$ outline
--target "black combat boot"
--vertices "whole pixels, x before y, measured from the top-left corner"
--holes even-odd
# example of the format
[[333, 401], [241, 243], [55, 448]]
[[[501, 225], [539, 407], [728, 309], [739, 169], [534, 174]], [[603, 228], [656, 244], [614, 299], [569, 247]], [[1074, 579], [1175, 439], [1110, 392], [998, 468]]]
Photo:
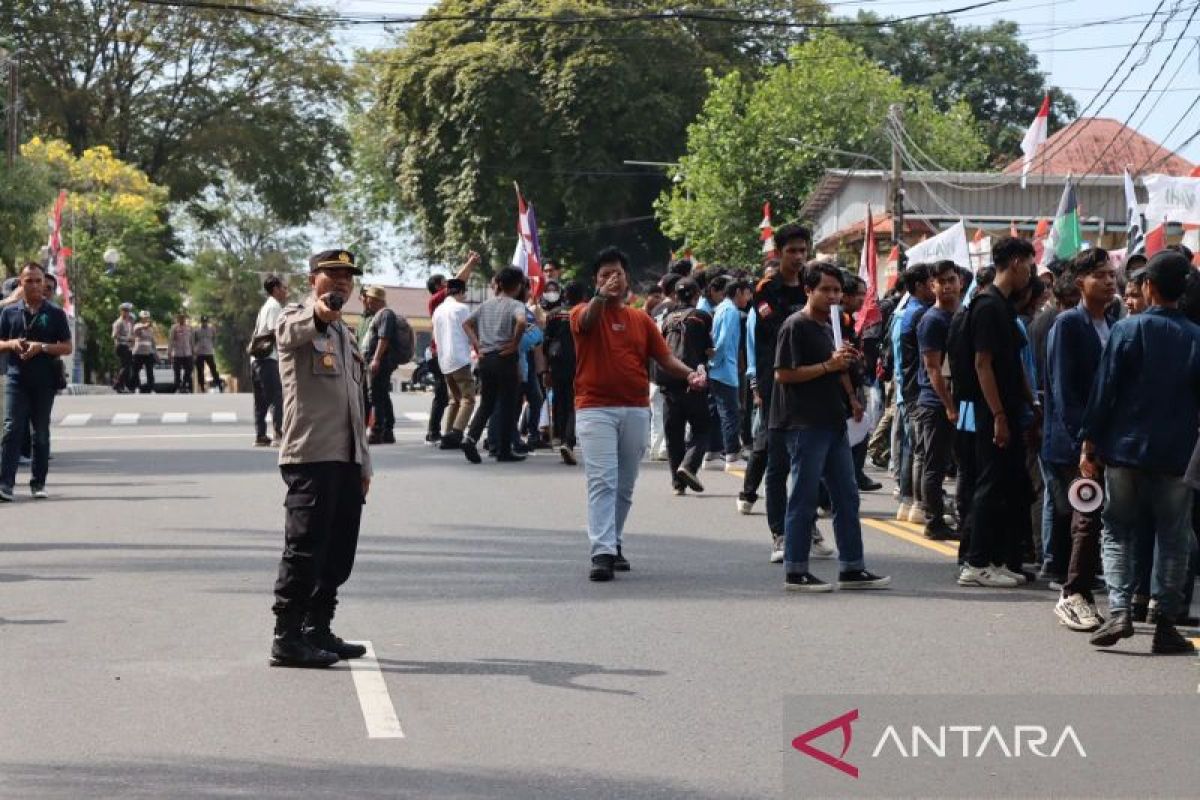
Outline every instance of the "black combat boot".
[[339, 658], [337, 654], [314, 646], [302, 634], [300, 620], [296, 614], [283, 613], [278, 615], [271, 650], [270, 665], [274, 667], [317, 668], [326, 668], [337, 662]]
[[305, 619], [303, 627], [303, 638], [312, 647], [335, 654], [339, 659], [350, 659], [362, 657], [366, 652], [366, 646], [346, 642], [331, 631], [332, 612], [324, 612], [310, 611]]

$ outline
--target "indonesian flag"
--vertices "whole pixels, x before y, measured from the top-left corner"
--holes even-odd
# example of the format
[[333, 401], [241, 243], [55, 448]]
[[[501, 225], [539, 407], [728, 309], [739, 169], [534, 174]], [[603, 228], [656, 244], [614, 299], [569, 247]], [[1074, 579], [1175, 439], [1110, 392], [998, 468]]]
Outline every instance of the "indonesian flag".
[[1144, 255], [1148, 258], [1152, 256], [1156, 253], [1166, 248], [1166, 238], [1167, 220], [1164, 219], [1161, 224], [1149, 231], [1146, 235], [1144, 241]]
[[881, 298], [888, 291], [894, 289], [898, 281], [901, 252], [899, 245], [894, 245], [891, 250], [885, 263], [884, 274], [885, 279], [882, 285], [878, 289], [877, 295]]
[[859, 276], [866, 284], [866, 294], [863, 306], [858, 312], [855, 327], [856, 332], [861, 336], [865, 328], [882, 322], [882, 314], [879, 306], [878, 291], [878, 272], [877, 267], [878, 255], [870, 206], [868, 202], [864, 243], [861, 254]]
[[1185, 225], [1182, 241], [1181, 243], [1192, 251], [1193, 255], [1193, 264], [1200, 267], [1200, 225]]
[[68, 195], [66, 190], [60, 190], [50, 215], [50, 231], [48, 245], [49, 256], [48, 260], [50, 269], [57, 278], [59, 289], [63, 298], [62, 308], [69, 314], [74, 315], [73, 300], [71, 294], [67, 268], [67, 259], [71, 254], [71, 249], [63, 246], [61, 234], [62, 226], [62, 213], [67, 201]]
[[1035, 157], [1038, 151], [1048, 138], [1048, 120], [1050, 101], [1049, 95], [1047, 93], [1033, 122], [1027, 131], [1021, 143], [1021, 149], [1024, 155], [1021, 182], [1022, 190], [1026, 187], [1027, 175], [1031, 168]]
[[763, 218], [758, 227], [761, 232], [762, 248], [763, 260], [779, 257], [774, 242], [774, 231], [771, 218], [771, 210], [769, 201], [764, 203], [763, 210]]
[[536, 220], [532, 204], [527, 204], [518, 187], [514, 182], [518, 203], [518, 216], [517, 225], [518, 239], [511, 263], [515, 267], [521, 269], [529, 279], [532, 297], [540, 297], [543, 287], [543, 275], [540, 264], [540, 249], [537, 233]]

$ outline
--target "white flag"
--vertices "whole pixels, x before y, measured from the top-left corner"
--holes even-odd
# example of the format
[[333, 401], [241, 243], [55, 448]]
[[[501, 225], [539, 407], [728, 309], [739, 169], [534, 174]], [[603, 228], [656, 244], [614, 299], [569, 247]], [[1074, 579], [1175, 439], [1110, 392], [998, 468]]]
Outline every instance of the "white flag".
[[1038, 151], [1048, 138], [1049, 97], [1047, 93], [1044, 98], [1041, 106], [1033, 122], [1027, 131], [1021, 143], [1021, 148], [1024, 155], [1021, 182], [1022, 189], [1026, 188], [1026, 179]]

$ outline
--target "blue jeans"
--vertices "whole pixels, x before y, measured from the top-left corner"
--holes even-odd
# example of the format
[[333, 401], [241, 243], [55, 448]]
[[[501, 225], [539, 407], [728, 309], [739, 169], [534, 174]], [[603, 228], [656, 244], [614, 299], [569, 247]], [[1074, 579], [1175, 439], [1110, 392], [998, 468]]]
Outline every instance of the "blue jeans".
[[1191, 544], [1192, 490], [1181, 477], [1147, 472], [1130, 468], [1109, 466], [1106, 471], [1106, 502], [1102, 513], [1103, 527], [1101, 542], [1103, 562], [1108, 591], [1110, 611], [1128, 611], [1138, 578], [1138, 540], [1151, 535], [1156, 545], [1154, 569], [1161, 592], [1157, 597], [1160, 614], [1171, 620], [1182, 610]]
[[5, 389], [6, 406], [2, 441], [0, 441], [0, 486], [11, 491], [14, 486], [19, 462], [22, 439], [31, 424], [33, 428], [32, 447], [32, 469], [31, 486], [38, 487], [44, 486], [47, 476], [50, 445], [50, 419], [56, 391], [53, 385], [41, 386], [25, 386], [17, 379], [9, 377]]
[[712, 422], [710, 429], [709, 452], [714, 453], [723, 451], [726, 456], [736, 455], [741, 452], [739, 395], [738, 387], [729, 385], [716, 380], [709, 380], [709, 400]]
[[823, 480], [829, 492], [832, 504], [834, 531], [841, 571], [864, 569], [862, 537], [859, 515], [859, 495], [849, 440], [845, 429], [809, 428], [785, 431], [791, 466], [792, 488], [788, 498], [785, 519], [785, 569], [787, 573], [807, 573], [812, 538], [811, 533], [817, 510], [819, 488]]
[[640, 462], [645, 453], [649, 437], [650, 413], [646, 407], [606, 407], [578, 409], [576, 413], [576, 434], [581, 447], [588, 494], [588, 531], [592, 557], [603, 554], [615, 555], [622, 544], [624, 526], [630, 510]]
[[899, 502], [907, 504], [914, 503], [915, 489], [913, 482], [914, 457], [913, 442], [910, 436], [910, 418], [904, 404], [900, 402], [897, 406], [893, 425], [899, 430], [897, 466], [897, 478], [900, 495]]

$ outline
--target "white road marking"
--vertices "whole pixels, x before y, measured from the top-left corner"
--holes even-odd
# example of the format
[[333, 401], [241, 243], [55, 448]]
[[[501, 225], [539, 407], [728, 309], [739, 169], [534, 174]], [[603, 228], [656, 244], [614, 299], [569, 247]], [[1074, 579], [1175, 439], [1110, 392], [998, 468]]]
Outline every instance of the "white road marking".
[[[130, 441], [142, 439], [209, 439], [232, 438], [244, 438], [248, 435], [243, 432], [238, 433], [230, 432], [226, 433], [134, 433], [123, 435], [93, 435], [87, 434], [79, 435], [61, 434], [55, 437], [54, 442], [72, 442], [112, 440], [117, 441]], [[421, 431], [396, 431], [396, 438], [401, 439], [411, 439], [415, 441], [423, 439], [425, 433]], [[254, 449], [271, 450], [273, 448], [252, 448]]]
[[369, 738], [405, 738], [371, 642], [361, 641], [367, 652], [363, 657], [349, 660], [350, 668]]
[[118, 413], [113, 415], [111, 422], [112, 425], [135, 425], [139, 422], [140, 414], [138, 413]]
[[73, 413], [65, 416], [60, 422], [60, 426], [69, 427], [75, 427], [87, 425], [93, 415], [89, 413]]
[[162, 414], [162, 424], [186, 424], [188, 421], [189, 414], [186, 412], [166, 412]]
[[211, 421], [214, 423], [236, 423], [238, 420], [238, 416], [236, 412], [212, 412], [211, 417]]
[[428, 422], [430, 418], [430, 414], [427, 412], [404, 412], [403, 415], [407, 420], [418, 422]]

